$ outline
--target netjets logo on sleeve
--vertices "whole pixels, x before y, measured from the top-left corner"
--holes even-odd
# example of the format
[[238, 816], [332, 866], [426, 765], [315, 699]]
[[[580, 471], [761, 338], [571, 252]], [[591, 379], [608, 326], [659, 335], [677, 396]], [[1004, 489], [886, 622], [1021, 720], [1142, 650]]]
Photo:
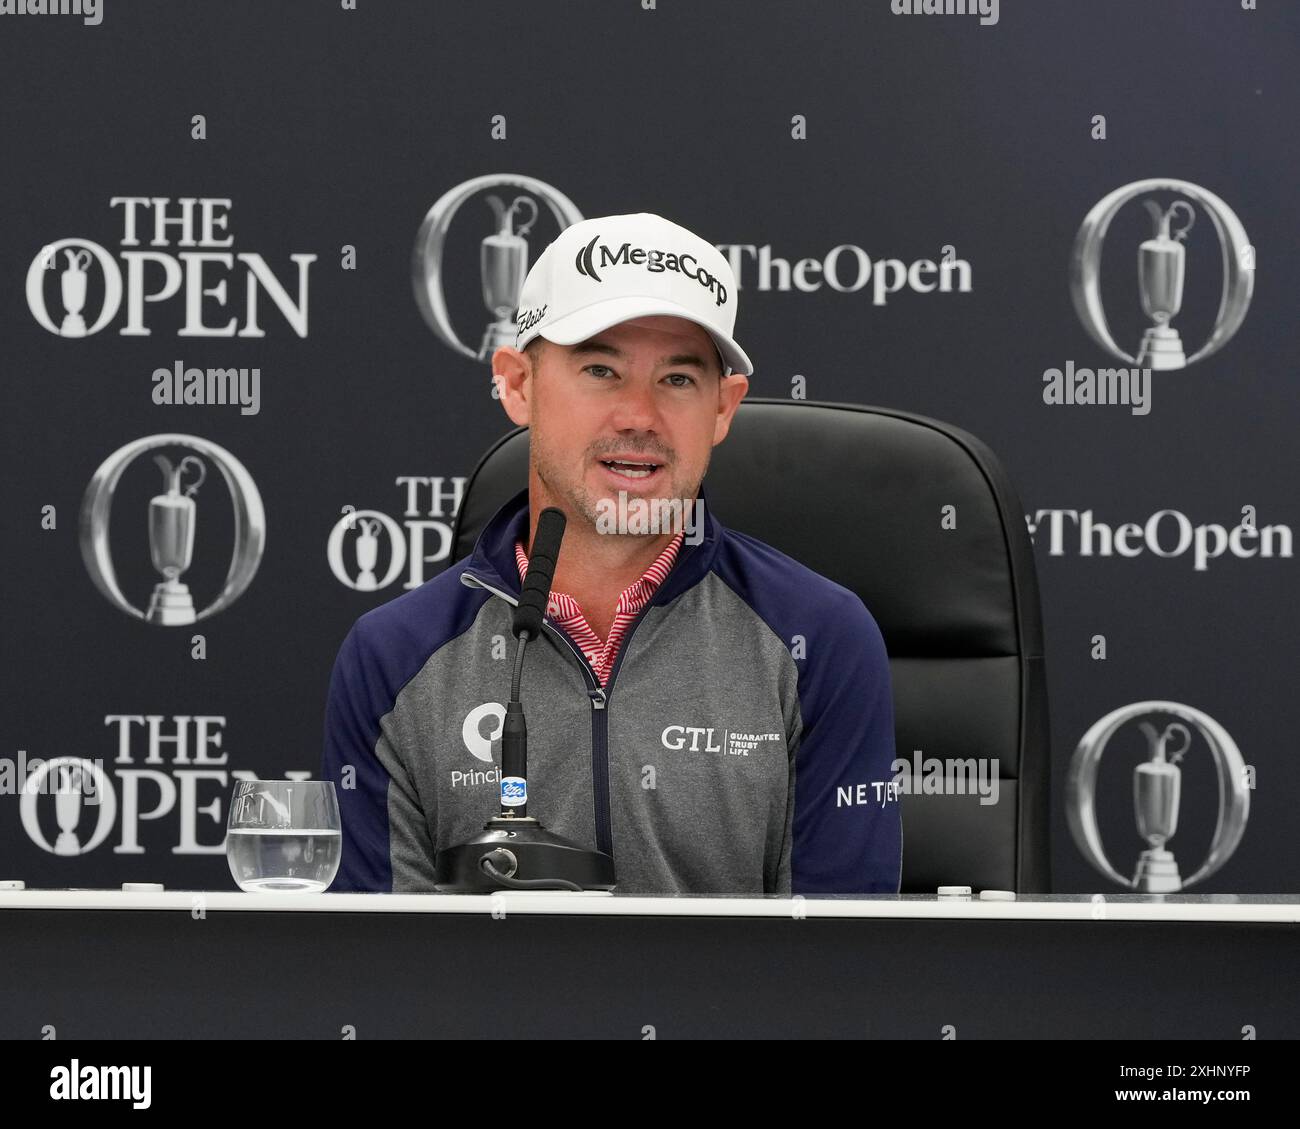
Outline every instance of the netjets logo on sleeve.
[[654, 248], [633, 248], [626, 241], [617, 251], [600, 242], [598, 234], [576, 254], [575, 267], [579, 273], [599, 283], [604, 281], [599, 271], [614, 266], [632, 266], [642, 268], [651, 273], [676, 272], [697, 283], [715, 297], [715, 306], [725, 305], [729, 298], [729, 292], [723, 283], [689, 254], [681, 254]]

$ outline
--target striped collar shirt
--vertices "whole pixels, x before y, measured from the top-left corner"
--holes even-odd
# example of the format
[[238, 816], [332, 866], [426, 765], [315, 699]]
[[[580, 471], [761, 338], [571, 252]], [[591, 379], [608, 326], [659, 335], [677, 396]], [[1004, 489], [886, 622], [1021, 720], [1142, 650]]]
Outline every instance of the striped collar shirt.
[[[576, 600], [567, 593], [552, 591], [548, 605], [547, 614], [554, 624], [562, 629], [586, 656], [602, 687], [606, 685], [609, 670], [629, 627], [671, 570], [677, 557], [684, 535], [679, 531], [672, 540], [638, 580], [624, 589], [617, 602], [615, 616], [608, 639], [603, 641], [591, 627]], [[521, 584], [526, 573], [528, 560], [521, 543], [516, 541], [515, 549]]]

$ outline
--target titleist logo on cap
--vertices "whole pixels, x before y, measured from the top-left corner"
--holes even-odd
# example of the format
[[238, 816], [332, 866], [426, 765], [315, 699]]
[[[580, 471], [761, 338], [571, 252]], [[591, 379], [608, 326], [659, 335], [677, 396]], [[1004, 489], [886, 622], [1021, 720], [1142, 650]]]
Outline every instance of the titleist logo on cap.
[[603, 242], [599, 244], [598, 263], [596, 251], [600, 237], [596, 236], [575, 255], [575, 266], [578, 272], [598, 282], [604, 281], [598, 271], [613, 266], [640, 266], [652, 273], [677, 272], [697, 282], [715, 296], [715, 306], [721, 306], [728, 301], [728, 292], [724, 284], [700, 265], [693, 255], [676, 253], [659, 249], [632, 248], [630, 242], [625, 242], [616, 252]]
[[540, 321], [545, 315], [548, 308], [548, 303], [533, 309], [520, 309], [516, 316], [516, 320], [518, 328], [518, 333], [522, 334]]

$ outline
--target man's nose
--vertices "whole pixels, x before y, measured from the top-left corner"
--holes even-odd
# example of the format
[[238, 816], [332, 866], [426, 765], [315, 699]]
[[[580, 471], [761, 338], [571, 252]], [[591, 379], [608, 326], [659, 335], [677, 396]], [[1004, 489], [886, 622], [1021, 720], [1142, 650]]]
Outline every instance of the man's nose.
[[613, 409], [612, 426], [618, 430], [656, 431], [659, 425], [658, 407], [653, 386], [640, 382], [627, 382], [619, 391]]

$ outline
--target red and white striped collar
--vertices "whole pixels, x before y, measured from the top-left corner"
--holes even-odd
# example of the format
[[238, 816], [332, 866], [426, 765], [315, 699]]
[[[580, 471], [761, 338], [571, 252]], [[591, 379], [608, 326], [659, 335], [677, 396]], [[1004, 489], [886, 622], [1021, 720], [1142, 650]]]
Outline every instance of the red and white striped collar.
[[[616, 615], [635, 616], [654, 594], [674, 565], [685, 535], [679, 531], [639, 578], [626, 588], [620, 595], [616, 609]], [[547, 614], [565, 626], [567, 620], [585, 619], [576, 600], [569, 594], [552, 590]], [[521, 584], [527, 571], [528, 559], [520, 542], [516, 541], [515, 550]]]

